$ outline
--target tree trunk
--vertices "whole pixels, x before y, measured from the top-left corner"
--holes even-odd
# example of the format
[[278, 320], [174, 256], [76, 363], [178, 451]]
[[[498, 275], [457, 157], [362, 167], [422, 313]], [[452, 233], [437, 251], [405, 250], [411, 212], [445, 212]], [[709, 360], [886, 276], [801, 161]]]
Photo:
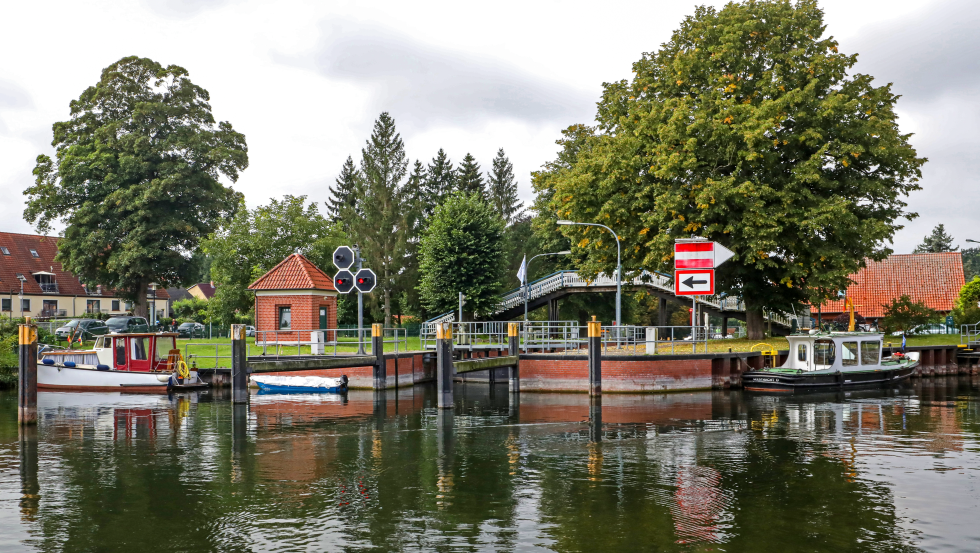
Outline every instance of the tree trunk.
[[146, 318], [149, 323], [149, 309], [146, 291], [149, 285], [148, 283], [140, 283], [139, 293], [136, 295], [136, 299], [133, 303], [133, 315]]
[[752, 340], [760, 340], [764, 338], [764, 320], [762, 306], [746, 300], [745, 302], [746, 308], [746, 315], [747, 337]]

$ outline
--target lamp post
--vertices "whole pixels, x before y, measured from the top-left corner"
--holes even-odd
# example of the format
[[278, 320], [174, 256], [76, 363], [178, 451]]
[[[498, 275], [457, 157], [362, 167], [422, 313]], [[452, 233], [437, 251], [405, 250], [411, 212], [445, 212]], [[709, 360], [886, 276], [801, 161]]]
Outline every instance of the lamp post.
[[150, 321], [151, 326], [155, 327], [157, 322], [156, 316], [155, 303], [156, 290], [159, 285], [158, 283], [152, 282], [150, 285], [152, 292], [151, 314]]
[[[23, 318], [24, 308], [24, 303], [23, 294], [24, 284], [27, 278], [22, 275], [18, 275], [18, 279], [20, 282], [20, 291], [19, 298], [21, 318]], [[13, 311], [11, 308], [11, 313]]]
[[527, 263], [525, 267], [524, 288], [524, 308], [525, 306], [524, 321], [528, 322], [528, 310], [529, 288], [529, 279], [527, 275], [529, 274], [529, 267], [532, 261], [538, 257], [547, 256], [570, 255], [572, 251], [568, 250], [563, 251], [539, 254], [532, 257]]
[[616, 280], [617, 284], [616, 299], [616, 319], [615, 323], [618, 327], [622, 325], [621, 316], [621, 253], [620, 242], [616, 233], [610, 228], [602, 224], [594, 223], [575, 222], [567, 220], [558, 220], [557, 225], [570, 225], [595, 226], [603, 228], [607, 230], [613, 235], [616, 240], [617, 246], [617, 261]]

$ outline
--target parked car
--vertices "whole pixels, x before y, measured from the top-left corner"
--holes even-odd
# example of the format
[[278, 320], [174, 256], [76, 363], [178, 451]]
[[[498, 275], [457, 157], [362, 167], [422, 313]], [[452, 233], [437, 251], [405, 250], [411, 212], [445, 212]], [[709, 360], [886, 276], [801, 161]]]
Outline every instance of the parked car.
[[246, 337], [255, 337], [256, 333], [256, 327], [247, 325], [246, 328]]
[[105, 323], [108, 328], [109, 332], [114, 334], [121, 333], [132, 333], [149, 332], [149, 326], [145, 318], [141, 317], [127, 316], [109, 318]]
[[201, 338], [205, 336], [205, 327], [203, 324], [194, 322], [185, 322], [178, 326], [177, 332], [180, 338]]
[[76, 341], [79, 336], [84, 340], [88, 340], [92, 339], [96, 336], [100, 336], [109, 333], [109, 328], [101, 321], [93, 319], [73, 319], [63, 326], [55, 330], [55, 334], [58, 339], [68, 339], [73, 336]]

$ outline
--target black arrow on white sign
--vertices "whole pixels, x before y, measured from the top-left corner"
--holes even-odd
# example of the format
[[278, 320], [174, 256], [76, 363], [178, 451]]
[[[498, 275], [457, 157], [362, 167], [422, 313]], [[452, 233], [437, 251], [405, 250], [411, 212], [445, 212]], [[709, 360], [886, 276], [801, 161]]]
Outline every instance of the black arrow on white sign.
[[696, 285], [703, 284], [708, 284], [708, 280], [694, 280], [695, 276], [692, 276], [683, 281], [682, 280], [682, 284], [687, 287], [692, 288]]

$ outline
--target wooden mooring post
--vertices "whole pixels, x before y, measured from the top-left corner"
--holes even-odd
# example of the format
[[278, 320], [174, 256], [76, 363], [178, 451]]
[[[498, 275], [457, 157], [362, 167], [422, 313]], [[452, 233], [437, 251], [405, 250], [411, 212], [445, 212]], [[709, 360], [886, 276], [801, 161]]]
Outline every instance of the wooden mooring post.
[[19, 345], [18, 420], [19, 425], [32, 425], [37, 423], [37, 361], [38, 341], [37, 327], [27, 318], [26, 323], [18, 326]]
[[386, 389], [387, 379], [387, 370], [384, 355], [383, 332], [383, 325], [379, 323], [372, 324], [371, 347], [372, 354], [376, 359], [373, 369], [373, 386], [376, 391]]
[[[508, 354], [519, 358], [519, 323], [508, 323]], [[519, 393], [520, 389], [519, 361], [509, 368], [508, 388], [510, 393]]]
[[588, 333], [588, 360], [589, 382], [589, 392], [590, 396], [601, 396], [601, 322], [597, 321], [589, 321], [587, 329]]
[[232, 396], [233, 403], [247, 403], [248, 399], [248, 378], [247, 355], [247, 344], [245, 334], [245, 325], [239, 324], [232, 324], [231, 329], [232, 342], [231, 346], [232, 368], [231, 372]]
[[436, 328], [437, 372], [437, 407], [443, 409], [450, 409], [454, 407], [453, 390], [453, 356], [452, 323], [439, 323]]

